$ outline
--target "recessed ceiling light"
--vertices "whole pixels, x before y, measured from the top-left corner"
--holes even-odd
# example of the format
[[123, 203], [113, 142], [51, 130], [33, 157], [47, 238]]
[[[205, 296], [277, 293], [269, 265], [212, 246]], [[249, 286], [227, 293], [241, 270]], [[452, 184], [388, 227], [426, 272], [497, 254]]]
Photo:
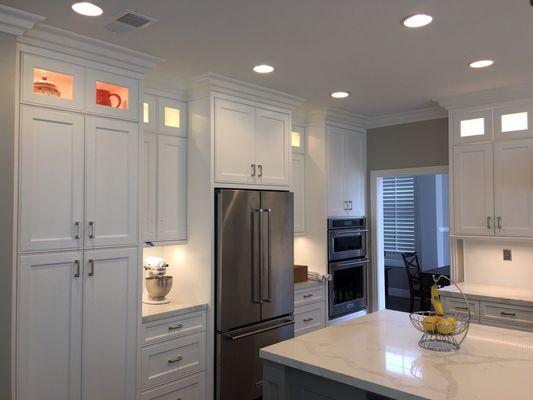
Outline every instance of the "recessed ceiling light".
[[402, 24], [406, 27], [411, 28], [419, 28], [427, 25], [431, 23], [433, 19], [433, 17], [427, 14], [416, 14], [407, 17], [402, 20]]
[[338, 91], [331, 93], [331, 97], [339, 99], [341, 98], [345, 98], [349, 96], [350, 94], [350, 92], [346, 91]]
[[102, 15], [103, 11], [102, 8], [90, 2], [77, 2], [71, 5], [72, 9], [77, 13], [86, 16], [98, 16]]
[[265, 64], [261, 64], [261, 65], [254, 66], [253, 69], [256, 73], [265, 74], [270, 73], [274, 71], [274, 67]]
[[492, 60], [486, 59], [484, 60], [480, 60], [472, 62], [468, 65], [472, 68], [474, 68], [476, 69], [488, 67], [494, 64], [494, 61]]

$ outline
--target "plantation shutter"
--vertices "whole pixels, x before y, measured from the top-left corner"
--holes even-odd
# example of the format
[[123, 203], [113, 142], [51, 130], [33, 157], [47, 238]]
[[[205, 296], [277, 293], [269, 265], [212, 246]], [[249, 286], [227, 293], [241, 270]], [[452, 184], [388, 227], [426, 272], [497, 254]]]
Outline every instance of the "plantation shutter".
[[415, 199], [415, 181], [414, 177], [387, 177], [383, 179], [383, 208], [384, 230], [384, 250], [387, 252], [413, 252], [416, 250]]

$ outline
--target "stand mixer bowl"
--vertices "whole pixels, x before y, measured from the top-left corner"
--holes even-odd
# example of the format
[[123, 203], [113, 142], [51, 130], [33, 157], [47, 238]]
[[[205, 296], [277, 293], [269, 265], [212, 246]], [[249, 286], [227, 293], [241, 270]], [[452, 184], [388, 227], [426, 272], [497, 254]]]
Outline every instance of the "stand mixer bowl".
[[149, 297], [154, 300], [163, 300], [170, 290], [172, 285], [173, 277], [171, 276], [152, 276], [146, 278], [146, 287]]

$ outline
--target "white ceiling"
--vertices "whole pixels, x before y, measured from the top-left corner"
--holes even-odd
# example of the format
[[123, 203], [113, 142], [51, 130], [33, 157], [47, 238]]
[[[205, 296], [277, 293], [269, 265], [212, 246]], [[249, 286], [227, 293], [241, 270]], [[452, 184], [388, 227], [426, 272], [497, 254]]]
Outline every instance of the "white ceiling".
[[[69, 0], [0, 0], [2, 3], [47, 17], [45, 23], [165, 58], [167, 62], [158, 67], [163, 72], [186, 77], [214, 72], [286, 92], [307, 99], [310, 104], [335, 107], [370, 116], [407, 111], [432, 106], [432, 99], [452, 96], [458, 94], [533, 81], [533, 9], [527, 0], [229, 0], [94, 0], [104, 8], [104, 16], [93, 18], [83, 17], [71, 12]], [[156, 18], [160, 21], [151, 27], [125, 35], [114, 34], [103, 28], [108, 18], [127, 8]], [[425, 12], [434, 16], [434, 21], [429, 27], [409, 31], [400, 24], [401, 18], [416, 12]], [[495, 59], [494, 66], [484, 70], [470, 70], [468, 62], [482, 58]], [[259, 76], [251, 71], [252, 66], [261, 63], [275, 65], [277, 71], [267, 76]], [[350, 90], [352, 97], [335, 101], [328, 96], [335, 89]]]

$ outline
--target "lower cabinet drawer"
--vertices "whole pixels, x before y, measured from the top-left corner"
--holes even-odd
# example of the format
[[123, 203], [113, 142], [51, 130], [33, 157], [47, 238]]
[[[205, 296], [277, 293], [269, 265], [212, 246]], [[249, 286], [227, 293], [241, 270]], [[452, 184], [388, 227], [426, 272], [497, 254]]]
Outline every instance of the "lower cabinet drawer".
[[141, 386], [144, 389], [163, 384], [206, 369], [205, 363], [206, 355], [205, 356], [206, 338], [205, 333], [201, 333], [163, 342], [146, 347], [141, 350]]
[[[466, 304], [463, 299], [451, 297], [444, 297], [444, 305], [445, 311], [458, 314], [466, 315], [468, 309]], [[480, 308], [480, 304], [479, 300], [472, 300], [468, 299], [468, 305], [470, 309], [471, 317], [471, 322], [479, 322]]]
[[481, 322], [485, 324], [495, 325], [503, 327], [518, 328], [529, 330], [533, 330], [533, 308], [522, 306], [497, 303], [485, 302], [481, 301]]
[[167, 318], [151, 322], [143, 323], [143, 346], [169, 339], [173, 339], [187, 335], [203, 331], [206, 329], [206, 317], [205, 312], [198, 312], [185, 315]]
[[325, 296], [324, 293], [324, 289], [322, 285], [306, 289], [301, 289], [295, 290], [294, 297], [294, 303], [295, 307], [299, 307], [304, 305], [318, 301], [324, 301]]
[[300, 307], [294, 308], [294, 319], [295, 323], [294, 332], [295, 336], [301, 335], [319, 329], [323, 328], [325, 324], [325, 306], [323, 302], [315, 303]]
[[206, 379], [205, 372], [199, 374], [184, 378], [174, 382], [146, 391], [141, 394], [141, 400], [205, 400], [206, 392]]

